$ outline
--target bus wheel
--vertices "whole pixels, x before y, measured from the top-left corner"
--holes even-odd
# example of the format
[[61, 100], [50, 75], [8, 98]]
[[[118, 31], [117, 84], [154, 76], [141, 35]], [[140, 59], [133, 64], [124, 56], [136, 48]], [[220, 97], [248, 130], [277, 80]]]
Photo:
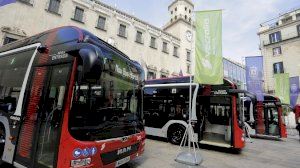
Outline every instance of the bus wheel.
[[6, 138], [5, 133], [5, 129], [3, 125], [0, 125], [0, 166], [2, 163], [2, 156], [4, 151], [5, 141], [5, 136]]
[[184, 135], [185, 131], [186, 130], [184, 126], [180, 125], [172, 125], [168, 130], [168, 141], [173, 144], [177, 145], [181, 145], [180, 144]]

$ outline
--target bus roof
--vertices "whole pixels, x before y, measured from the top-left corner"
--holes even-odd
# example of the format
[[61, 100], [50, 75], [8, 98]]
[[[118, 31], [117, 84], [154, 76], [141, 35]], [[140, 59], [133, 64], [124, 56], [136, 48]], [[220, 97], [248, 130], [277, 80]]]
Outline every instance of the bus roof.
[[[148, 80], [147, 79], [146, 84], [162, 84], [179, 83], [189, 83], [190, 81], [190, 76], [182, 76], [180, 77], [163, 78], [157, 79]], [[224, 83], [227, 85], [232, 85], [237, 86], [234, 83], [229, 80], [225, 78], [224, 79]], [[194, 77], [192, 75], [192, 81]]]
[[[15, 42], [0, 47], [0, 53], [3, 52], [10, 50], [37, 43], [41, 43], [42, 46], [46, 46], [48, 47], [66, 43], [69, 45], [81, 43], [89, 43], [95, 45], [101, 49], [103, 52], [103, 50], [107, 50], [115, 53], [120, 56], [124, 59], [140, 69], [142, 69], [141, 65], [137, 62], [132, 60], [126, 55], [117, 49], [101, 39], [89, 32], [83, 29], [77, 27], [71, 26], [63, 26], [65, 27], [60, 27], [49, 30], [24, 39], [19, 40]], [[102, 53], [105, 55], [106, 51]]]
[[43, 45], [48, 45], [46, 46], [52, 45], [50, 46], [73, 41], [81, 42], [84, 38], [84, 34], [82, 29], [75, 27], [71, 26], [67, 26], [65, 27], [60, 27], [56, 28], [31, 36], [5, 45], [0, 48], [0, 52], [2, 52], [29, 45], [31, 44], [40, 43]]
[[269, 94], [264, 94], [264, 101], [270, 101], [281, 102], [280, 99], [276, 96]]

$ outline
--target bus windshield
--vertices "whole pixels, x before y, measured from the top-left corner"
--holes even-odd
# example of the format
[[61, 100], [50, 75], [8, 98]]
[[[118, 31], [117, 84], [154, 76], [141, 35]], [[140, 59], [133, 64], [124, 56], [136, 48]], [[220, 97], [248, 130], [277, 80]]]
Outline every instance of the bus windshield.
[[109, 70], [104, 70], [101, 75], [100, 79], [94, 84], [85, 84], [81, 85], [77, 84], [74, 89], [74, 93], [71, 113], [70, 116], [70, 132], [76, 139], [89, 141], [98, 140], [102, 140], [126, 136], [139, 133], [143, 130], [141, 115], [142, 94], [141, 85], [138, 81]]

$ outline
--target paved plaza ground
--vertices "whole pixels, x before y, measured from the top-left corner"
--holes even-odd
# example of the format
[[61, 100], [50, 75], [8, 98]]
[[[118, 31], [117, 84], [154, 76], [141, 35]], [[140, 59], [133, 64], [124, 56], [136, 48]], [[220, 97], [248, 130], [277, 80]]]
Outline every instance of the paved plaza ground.
[[[209, 149], [207, 146], [205, 149], [201, 148], [200, 153], [204, 160], [200, 166], [192, 167], [189, 168], [197, 168], [195, 167], [204, 168], [300, 168], [300, 143], [298, 134], [294, 131], [294, 136], [290, 136], [284, 141], [278, 141], [259, 139], [252, 139], [253, 143], [247, 142], [246, 147], [239, 154], [235, 154], [226, 150], [218, 148], [214, 149]], [[178, 151], [178, 146], [173, 145], [162, 140], [157, 140], [152, 138], [146, 140], [146, 148], [145, 152], [142, 156], [131, 162], [125, 165], [121, 166], [121, 168], [185, 168], [190, 166], [183, 165], [178, 163], [174, 161], [176, 155]], [[11, 167], [5, 164], [0, 167], [6, 168]]]
[[[299, 137], [296, 133], [294, 136], [290, 136], [284, 141], [278, 141], [258, 139], [252, 139], [253, 143], [247, 142], [246, 146], [240, 154], [236, 154], [225, 151], [221, 149], [217, 150], [204, 149], [200, 149], [200, 152], [204, 160], [201, 166], [196, 166], [202, 168], [300, 168], [300, 144]], [[125, 165], [121, 168], [128, 168], [126, 167], [135, 168], [184, 168], [189, 166], [180, 164], [174, 161], [178, 148], [178, 146], [173, 145], [169, 143], [163, 141], [148, 139], [146, 142], [146, 149], [144, 155], [132, 162]]]

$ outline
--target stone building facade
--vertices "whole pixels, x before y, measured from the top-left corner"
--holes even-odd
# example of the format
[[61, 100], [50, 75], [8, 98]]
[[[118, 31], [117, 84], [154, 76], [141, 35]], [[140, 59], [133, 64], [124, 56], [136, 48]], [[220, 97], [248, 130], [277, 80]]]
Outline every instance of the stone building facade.
[[[143, 67], [146, 73], [148, 79], [168, 77], [193, 74], [194, 60], [194, 48], [195, 42], [194, 40], [195, 28], [192, 22], [194, 8], [194, 4], [189, 0], [174, 0], [168, 7], [168, 11], [170, 19], [163, 28], [159, 28], [148, 23], [136, 17], [103, 3], [98, 0], [16, 0], [18, 2], [1, 7], [0, 14], [0, 46], [22, 38], [34, 35], [43, 31], [57, 27], [71, 25], [86, 29], [117, 48], [133, 59], [139, 62]], [[225, 76], [241, 85], [242, 81], [242, 73], [236, 72], [244, 67], [243, 66], [224, 58], [224, 72]]]
[[134, 60], [138, 61], [143, 67], [146, 73], [148, 79], [192, 74], [193, 65], [192, 50], [193, 37], [186, 38], [188, 32], [193, 35], [194, 29], [191, 25], [191, 17], [194, 6], [192, 2], [188, 0], [176, 0], [169, 6], [170, 22], [163, 28], [158, 28], [136, 17], [105, 4], [98, 0], [16, 0], [18, 2], [1, 7], [0, 14], [0, 45], [6, 44], [15, 40], [36, 34], [43, 31], [57, 27], [69, 25], [75, 26], [86, 29], [109, 43], [113, 45]]
[[274, 93], [274, 74], [281, 73], [289, 73], [290, 77], [300, 76], [300, 9], [294, 9], [276, 18], [261, 24], [258, 34], [260, 39], [260, 48], [262, 55], [264, 59], [264, 86], [265, 92]]

